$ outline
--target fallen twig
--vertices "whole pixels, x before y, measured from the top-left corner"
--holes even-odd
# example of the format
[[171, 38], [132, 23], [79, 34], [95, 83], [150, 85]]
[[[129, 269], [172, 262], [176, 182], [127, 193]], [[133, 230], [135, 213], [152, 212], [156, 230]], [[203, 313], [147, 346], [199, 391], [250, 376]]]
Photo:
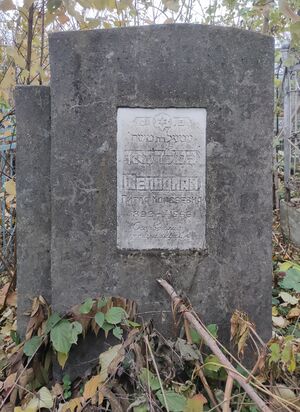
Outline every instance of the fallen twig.
[[230, 412], [230, 402], [233, 386], [234, 381], [232, 376], [229, 373], [227, 379], [225, 388], [224, 397], [223, 412]]
[[220, 362], [224, 365], [232, 379], [236, 380], [245, 391], [248, 395], [263, 412], [273, 412], [260, 397], [252, 387], [249, 383], [246, 382], [246, 379], [239, 374], [231, 363], [226, 357], [221, 350], [218, 345], [207, 330], [203, 327], [190, 311], [182, 302], [182, 301], [173, 288], [168, 282], [162, 279], [159, 279], [158, 282], [166, 291], [172, 299], [173, 304], [177, 306], [179, 310], [183, 315], [196, 330], [203, 339], [205, 343], [218, 358]]
[[165, 394], [162, 382], [160, 376], [158, 368], [150, 345], [147, 334], [144, 338], [146, 344], [150, 354], [156, 373], [160, 386], [162, 394], [167, 412], [169, 412], [168, 403]]

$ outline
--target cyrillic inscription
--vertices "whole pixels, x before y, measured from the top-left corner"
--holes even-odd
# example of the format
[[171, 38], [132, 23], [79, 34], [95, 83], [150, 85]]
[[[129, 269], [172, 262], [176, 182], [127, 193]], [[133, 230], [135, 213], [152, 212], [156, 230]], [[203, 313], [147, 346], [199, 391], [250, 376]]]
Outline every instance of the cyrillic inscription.
[[206, 110], [193, 108], [151, 109], [129, 108], [119, 108], [117, 118], [118, 132], [117, 136], [118, 150], [117, 158], [118, 186], [118, 208], [117, 246], [121, 249], [136, 249], [140, 250], [155, 249], [203, 249], [205, 245], [205, 223], [206, 219], [205, 200], [206, 148]]

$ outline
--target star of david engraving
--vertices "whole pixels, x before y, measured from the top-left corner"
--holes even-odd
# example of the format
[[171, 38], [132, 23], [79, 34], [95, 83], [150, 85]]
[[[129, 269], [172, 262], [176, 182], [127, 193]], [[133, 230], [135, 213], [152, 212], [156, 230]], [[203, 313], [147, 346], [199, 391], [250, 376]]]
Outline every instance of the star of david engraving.
[[163, 131], [171, 127], [172, 123], [172, 119], [166, 114], [162, 113], [154, 117], [153, 122], [154, 126], [160, 130]]

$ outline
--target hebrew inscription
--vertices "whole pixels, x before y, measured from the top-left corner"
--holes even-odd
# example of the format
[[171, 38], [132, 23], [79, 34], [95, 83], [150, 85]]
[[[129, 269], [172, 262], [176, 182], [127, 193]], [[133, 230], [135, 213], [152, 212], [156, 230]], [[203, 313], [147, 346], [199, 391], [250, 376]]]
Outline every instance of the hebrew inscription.
[[146, 109], [136, 108], [118, 108], [117, 125], [118, 129], [117, 138], [118, 149], [117, 154], [117, 170], [118, 178], [117, 185], [118, 201], [117, 246], [121, 249], [136, 249], [140, 250], [155, 249], [203, 249], [205, 245], [205, 223], [206, 219], [205, 186], [206, 162], [206, 110], [193, 108]]

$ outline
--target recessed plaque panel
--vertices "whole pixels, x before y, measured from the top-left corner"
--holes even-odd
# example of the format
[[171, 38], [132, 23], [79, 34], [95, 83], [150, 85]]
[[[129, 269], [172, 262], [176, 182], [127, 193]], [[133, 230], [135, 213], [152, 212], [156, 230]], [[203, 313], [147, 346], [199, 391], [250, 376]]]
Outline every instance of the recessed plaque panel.
[[117, 116], [117, 142], [118, 146], [117, 157], [117, 170], [118, 178], [117, 185], [118, 199], [117, 246], [121, 249], [136, 249], [140, 250], [157, 249], [178, 249], [182, 250], [193, 249], [203, 249], [205, 245], [205, 228], [206, 214], [205, 191], [206, 157], [206, 109], [190, 108], [148, 109], [136, 108], [119, 108]]

